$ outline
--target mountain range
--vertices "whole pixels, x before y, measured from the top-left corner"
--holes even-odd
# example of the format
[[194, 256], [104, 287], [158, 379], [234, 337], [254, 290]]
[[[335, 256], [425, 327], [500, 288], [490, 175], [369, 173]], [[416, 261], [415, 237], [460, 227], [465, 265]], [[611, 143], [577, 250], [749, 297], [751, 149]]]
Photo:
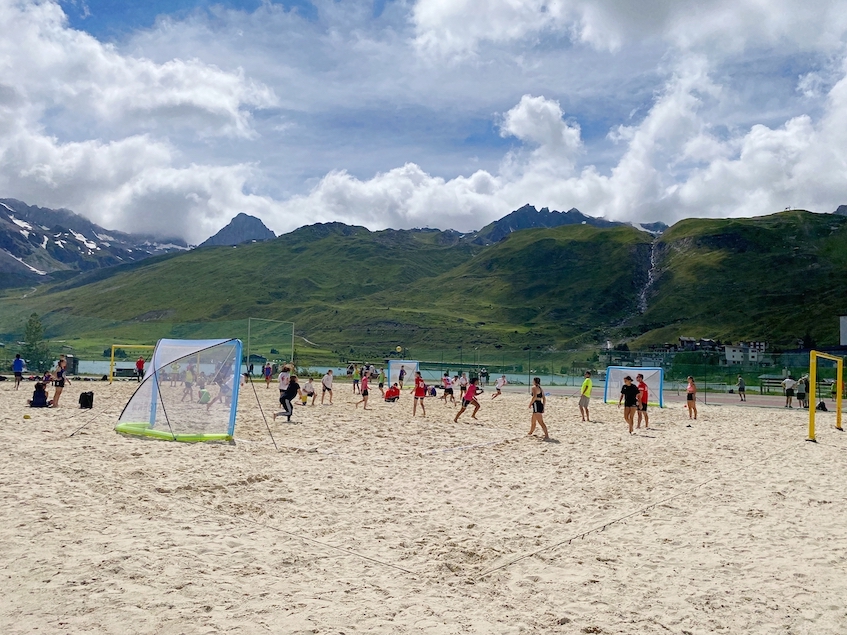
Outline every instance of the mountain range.
[[148, 235], [126, 233], [105, 229], [68, 210], [56, 210], [28, 205], [15, 199], [0, 199], [0, 286], [5, 288], [35, 284], [50, 280], [62, 279], [80, 272], [140, 260], [158, 254], [187, 250], [189, 246], [179, 238], [158, 239]]
[[634, 226], [587, 217], [575, 210], [562, 213], [526, 206], [479, 231], [467, 234], [429, 229], [371, 231], [341, 223], [314, 224], [269, 240], [162, 254], [81, 273], [46, 284], [24, 298], [7, 297], [0, 305], [0, 341], [18, 338], [24, 318], [33, 309], [44, 316], [49, 335], [83, 342], [152, 341], [160, 337], [224, 336], [234, 321], [252, 317], [295, 321], [297, 334], [326, 350], [345, 351], [352, 347], [383, 355], [386, 346], [536, 348], [561, 350], [596, 345], [610, 339], [639, 347], [675, 341], [680, 336], [759, 340], [792, 347], [799, 337], [830, 345], [838, 341], [838, 316], [847, 314], [847, 215], [789, 211], [748, 219], [688, 219], [672, 225]]
[[575, 348], [614, 339], [640, 346], [675, 341], [679, 335], [762, 340], [788, 344], [805, 335], [821, 343], [837, 343], [837, 316], [847, 312], [847, 217], [795, 211], [755, 219], [682, 221], [658, 236], [625, 225], [606, 227], [579, 224], [516, 230], [497, 243], [482, 245], [458, 233], [433, 230], [371, 230], [334, 223], [307, 226], [273, 240], [230, 247], [213, 247], [153, 257], [87, 273], [43, 287], [25, 299], [7, 299], [0, 307], [0, 338], [13, 339], [26, 312], [34, 310], [44, 314], [52, 337], [117, 339], [191, 336], [187, 323], [226, 323], [252, 316], [295, 321], [298, 334], [333, 351], [355, 344], [378, 353], [385, 345], [495, 347]]

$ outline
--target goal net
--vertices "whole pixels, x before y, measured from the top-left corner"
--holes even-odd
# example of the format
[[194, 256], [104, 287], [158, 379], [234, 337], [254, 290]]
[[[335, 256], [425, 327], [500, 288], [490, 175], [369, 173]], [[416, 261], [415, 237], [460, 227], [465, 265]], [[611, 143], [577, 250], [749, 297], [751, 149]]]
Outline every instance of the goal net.
[[387, 380], [389, 386], [400, 382], [400, 374], [402, 368], [403, 372], [403, 384], [407, 387], [414, 384], [414, 375], [419, 369], [419, 362], [415, 360], [390, 360], [388, 363], [388, 375]]
[[664, 369], [656, 367], [631, 367], [609, 366], [606, 371], [606, 380], [604, 392], [604, 402], [609, 403], [616, 403], [620, 398], [621, 388], [624, 384], [623, 379], [627, 376], [631, 377], [633, 383], [637, 383], [636, 376], [641, 373], [648, 388], [648, 405], [663, 407], [663, 393]]
[[174, 441], [231, 441], [234, 433], [240, 378], [242, 344], [240, 340], [184, 340], [162, 339], [157, 344], [145, 377], [122, 411], [115, 430], [120, 433]]
[[842, 430], [842, 404], [844, 391], [843, 358], [812, 350], [810, 354], [809, 370], [808, 379], [810, 392], [807, 397], [809, 406], [809, 441], [816, 441], [815, 433], [816, 415], [818, 400], [825, 405], [827, 399], [831, 399], [832, 406], [835, 410], [836, 428]]

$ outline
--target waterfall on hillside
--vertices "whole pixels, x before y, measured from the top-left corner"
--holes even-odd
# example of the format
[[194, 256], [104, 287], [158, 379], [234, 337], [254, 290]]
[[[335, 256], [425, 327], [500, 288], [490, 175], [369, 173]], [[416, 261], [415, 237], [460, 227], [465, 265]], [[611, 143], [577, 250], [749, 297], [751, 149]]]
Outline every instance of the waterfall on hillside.
[[648, 294], [655, 281], [657, 265], [657, 244], [660, 236], [656, 236], [651, 244], [650, 265], [647, 280], [644, 286], [638, 294], [638, 309], [641, 314], [645, 313], [647, 309], [647, 300]]

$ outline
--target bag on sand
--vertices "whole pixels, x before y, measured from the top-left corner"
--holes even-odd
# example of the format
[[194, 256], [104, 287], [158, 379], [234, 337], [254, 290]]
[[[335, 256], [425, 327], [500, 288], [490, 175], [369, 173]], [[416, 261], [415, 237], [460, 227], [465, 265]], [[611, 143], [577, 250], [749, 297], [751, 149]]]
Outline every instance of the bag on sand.
[[817, 406], [816, 409], [820, 411], [827, 411], [827, 408], [825, 403], [822, 399]]
[[93, 408], [93, 402], [94, 394], [91, 390], [87, 392], [84, 392], [79, 395], [79, 407], [89, 409]]

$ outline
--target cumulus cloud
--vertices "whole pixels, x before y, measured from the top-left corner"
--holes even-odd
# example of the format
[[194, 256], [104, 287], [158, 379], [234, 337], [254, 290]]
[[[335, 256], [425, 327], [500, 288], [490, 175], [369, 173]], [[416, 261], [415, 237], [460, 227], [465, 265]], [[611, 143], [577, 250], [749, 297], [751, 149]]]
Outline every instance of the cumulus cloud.
[[614, 220], [641, 221], [661, 220], [671, 222], [689, 216], [746, 216], [768, 214], [792, 204], [829, 212], [844, 200], [843, 176], [847, 162], [847, 75], [829, 92], [825, 114], [816, 122], [807, 116], [794, 117], [775, 129], [759, 124], [726, 139], [719, 138], [701, 113], [708, 103], [722, 98], [722, 88], [711, 79], [705, 59], [692, 57], [680, 62], [647, 114], [637, 125], [617, 128], [612, 136], [626, 148], [618, 163], [606, 175], [591, 164], [578, 170], [569, 159], [581, 145], [578, 128], [565, 122], [558, 102], [528, 95], [502, 117], [501, 134], [512, 135], [537, 146], [530, 154], [506, 156], [498, 174], [479, 171], [471, 176], [445, 180], [432, 177], [413, 163], [362, 181], [340, 172], [328, 175], [308, 194], [286, 203], [324, 218], [356, 218], [371, 226], [410, 226], [426, 224], [469, 231], [529, 201], [563, 210], [573, 206]]
[[787, 42], [806, 50], [823, 47], [840, 48], [847, 21], [843, 0], [824, 0], [799, 6], [790, 0], [775, 0], [765, 3], [755, 0], [649, 0], [637, 3], [626, 0], [490, 0], [482, 4], [468, 0], [417, 0], [413, 12], [417, 44], [422, 50], [435, 55], [460, 56], [475, 52], [480, 42], [502, 42], [554, 34], [604, 50], [617, 50], [629, 41], [642, 41], [651, 37], [660, 38], [684, 49], [706, 46], [736, 51], [752, 44]]
[[[275, 105], [274, 91], [248, 79], [238, 70], [228, 72], [196, 60], [171, 60], [165, 64], [123, 54], [84, 33], [69, 29], [59, 5], [49, 2], [0, 4], [0, 21], [7, 36], [0, 40], [3, 73], [0, 88], [0, 187], [5, 194], [45, 206], [75, 208], [106, 227], [201, 239], [228, 219], [234, 206], [250, 207], [251, 197], [242, 193], [253, 169], [250, 165], [211, 166], [183, 162], [179, 148], [158, 133], [188, 132], [197, 138], [216, 137], [252, 138], [255, 134], [251, 122], [252, 110]], [[91, 136], [81, 141], [61, 138], [44, 130], [44, 118], [49, 111], [55, 126], [69, 136]]]
[[428, 226], [470, 231], [526, 203], [640, 222], [687, 217], [766, 214], [791, 204], [827, 212], [846, 202], [843, 185], [847, 143], [847, 70], [843, 63], [847, 13], [840, 2], [826, 0], [808, 6], [781, 0], [766, 5], [755, 0], [651, 1], [636, 3], [611, 0], [492, 0], [481, 5], [465, 0], [390, 3], [378, 19], [367, 1], [315, 0], [318, 16], [310, 21], [275, 3], [263, 3], [253, 12], [224, 7], [158, 20], [154, 26], [109, 45], [69, 26], [57, 2], [0, 3], [0, 69], [0, 193], [41, 205], [72, 208], [106, 227], [203, 240], [239, 212], [254, 214], [279, 233], [310, 222], [338, 220], [376, 228]]

